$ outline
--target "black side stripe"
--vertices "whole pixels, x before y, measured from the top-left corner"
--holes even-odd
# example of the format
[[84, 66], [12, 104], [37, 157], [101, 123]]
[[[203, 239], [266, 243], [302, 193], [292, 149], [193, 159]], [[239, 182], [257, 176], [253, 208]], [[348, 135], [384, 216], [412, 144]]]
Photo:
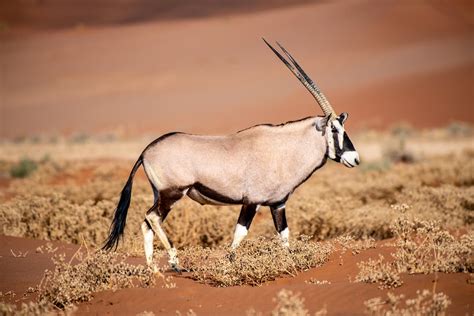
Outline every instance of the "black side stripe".
[[232, 199], [198, 182], [192, 186], [192, 187], [204, 196], [215, 201], [226, 204], [243, 204], [243, 199], [239, 200]]

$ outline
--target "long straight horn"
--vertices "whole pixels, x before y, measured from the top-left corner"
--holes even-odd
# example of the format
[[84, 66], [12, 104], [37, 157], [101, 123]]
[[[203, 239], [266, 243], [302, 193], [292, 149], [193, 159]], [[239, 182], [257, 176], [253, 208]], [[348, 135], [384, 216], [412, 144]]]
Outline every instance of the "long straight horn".
[[296, 61], [279, 43], [277, 43], [282, 50], [289, 59], [292, 64], [291, 64], [277, 51], [263, 38], [262, 39], [267, 45], [277, 56], [290, 70], [308, 90], [316, 100], [320, 106], [325, 116], [330, 116], [330, 120], [338, 117], [327, 99], [318, 86], [313, 82]]

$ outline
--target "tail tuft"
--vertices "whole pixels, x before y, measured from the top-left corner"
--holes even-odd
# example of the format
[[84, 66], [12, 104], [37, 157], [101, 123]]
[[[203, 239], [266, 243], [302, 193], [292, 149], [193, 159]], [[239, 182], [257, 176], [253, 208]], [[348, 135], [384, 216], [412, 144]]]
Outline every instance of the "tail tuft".
[[102, 248], [104, 251], [116, 250], [119, 242], [123, 235], [126, 223], [126, 219], [131, 199], [132, 188], [133, 182], [133, 178], [138, 168], [142, 163], [142, 159], [141, 155], [135, 164], [125, 185], [121, 192], [120, 199], [118, 203], [117, 207], [114, 213], [114, 217], [110, 228], [110, 232], [104, 245]]

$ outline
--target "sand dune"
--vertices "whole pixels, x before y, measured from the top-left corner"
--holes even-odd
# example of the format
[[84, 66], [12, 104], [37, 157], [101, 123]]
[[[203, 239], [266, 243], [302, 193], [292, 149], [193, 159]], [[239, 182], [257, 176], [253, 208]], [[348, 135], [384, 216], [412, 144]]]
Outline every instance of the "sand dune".
[[229, 132], [261, 122], [279, 122], [320, 113], [309, 95], [263, 44], [261, 36], [280, 41], [289, 49], [324, 90], [338, 111], [351, 112], [350, 127], [381, 126], [402, 120], [421, 127], [429, 127], [455, 120], [474, 121], [474, 115], [471, 109], [474, 56], [472, 22], [451, 7], [423, 2], [386, 1], [382, 2], [338, 1], [308, 4], [244, 14], [222, 15], [196, 19], [158, 20], [132, 24], [99, 26], [84, 26], [79, 28], [29, 32], [16, 32], [14, 28], [1, 34], [0, 60], [3, 70], [1, 135], [6, 137], [83, 131], [88, 133], [121, 129], [134, 133], [148, 132], [159, 133], [171, 130], [222, 133]]

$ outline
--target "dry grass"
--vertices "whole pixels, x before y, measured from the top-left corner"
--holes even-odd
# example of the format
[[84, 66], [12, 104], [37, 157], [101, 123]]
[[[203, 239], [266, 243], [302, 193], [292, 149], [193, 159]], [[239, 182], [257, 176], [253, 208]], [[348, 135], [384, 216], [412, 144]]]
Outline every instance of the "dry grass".
[[417, 296], [413, 298], [405, 300], [405, 295], [396, 295], [392, 293], [387, 293], [387, 298], [383, 299], [379, 297], [371, 299], [365, 302], [366, 309], [366, 313], [372, 315], [385, 315], [398, 316], [421, 315], [436, 315], [441, 316], [446, 314], [446, 309], [451, 303], [450, 299], [443, 293], [437, 293], [425, 289], [421, 291], [417, 291]]
[[[275, 308], [271, 312], [271, 316], [309, 316], [310, 314], [306, 308], [304, 302], [304, 298], [302, 298], [300, 293], [293, 293], [291, 290], [283, 289], [278, 292], [276, 296], [273, 300], [276, 304]], [[246, 313], [247, 316], [261, 316], [264, 314], [253, 309], [249, 309]], [[327, 314], [327, 310], [325, 307], [320, 310], [314, 313], [315, 316], [322, 316]]]
[[54, 306], [47, 302], [41, 301], [43, 302], [33, 302], [23, 303], [19, 306], [12, 304], [8, 304], [0, 301], [0, 315], [30, 316], [57, 315], [73, 315], [75, 308], [74, 306], [70, 306], [68, 309], [62, 310], [58, 309]]
[[393, 255], [397, 271], [409, 273], [421, 273], [444, 272], [448, 273], [457, 272], [472, 272], [474, 269], [474, 262], [471, 260], [474, 253], [474, 232], [472, 231], [457, 238], [447, 231], [442, 229], [439, 222], [433, 221], [408, 220], [405, 216], [401, 216], [392, 226], [396, 239], [397, 250]]
[[321, 265], [328, 259], [332, 246], [328, 243], [315, 243], [303, 238], [299, 240], [292, 240], [289, 249], [283, 247], [280, 240], [276, 238], [261, 238], [244, 240], [240, 246], [235, 250], [223, 247], [217, 249], [203, 248], [199, 246], [186, 249], [179, 253], [182, 266], [189, 271], [194, 279], [216, 286], [255, 285], [259, 285], [267, 281], [273, 280], [283, 275], [296, 275], [299, 271], [303, 271], [313, 267]]
[[331, 282], [327, 280], [318, 280], [313, 278], [309, 278], [311, 279], [305, 281], [305, 283], [309, 284], [320, 285], [327, 285], [331, 284]]
[[401, 285], [400, 273], [422, 273], [426, 274], [436, 272], [452, 273], [457, 272], [474, 272], [474, 236], [473, 231], [456, 238], [446, 230], [442, 229], [439, 222], [429, 221], [411, 220], [407, 218], [406, 213], [409, 208], [407, 205], [393, 207], [403, 213], [392, 225], [392, 229], [396, 238], [396, 250], [392, 255], [393, 260], [387, 261], [380, 255], [378, 260], [370, 259], [366, 262], [358, 263], [360, 270], [356, 278], [358, 282], [377, 283], [383, 288], [393, 288]]
[[[408, 165], [396, 165], [384, 171], [345, 170], [331, 162], [300, 188], [288, 202], [287, 215], [292, 234], [313, 236], [313, 240], [325, 240], [347, 234], [357, 239], [368, 237], [379, 239], [394, 236], [390, 226], [399, 215], [389, 205], [404, 203], [411, 205], [406, 215], [424, 220], [438, 220], [447, 228], [471, 226], [474, 222], [474, 166], [469, 162], [470, 152], [463, 155], [439, 158]], [[48, 161], [41, 164], [37, 171], [28, 178], [12, 180], [10, 188], [1, 192], [8, 197], [0, 206], [0, 233], [6, 235], [65, 241], [78, 244], [84, 239], [89, 245], [100, 246], [106, 237], [118, 196], [130, 167], [127, 163], [111, 162], [97, 163]], [[165, 229], [177, 247], [226, 245], [230, 243], [234, 226], [238, 216], [238, 207], [203, 207], [186, 198], [178, 203], [165, 222]], [[121, 244], [120, 250], [138, 254], [142, 252], [140, 224], [146, 211], [152, 205], [152, 195], [148, 183], [143, 179], [136, 179], [127, 224], [125, 242]], [[274, 236], [275, 232], [269, 212], [262, 208], [251, 227], [250, 235]], [[11, 163], [0, 163], [0, 170], [8, 170]]]
[[[290, 252], [281, 247], [268, 211], [264, 208], [257, 213], [248, 238], [234, 253], [228, 249], [238, 214], [238, 207], [225, 207], [201, 206], [186, 198], [178, 203], [165, 222], [165, 230], [178, 248], [182, 265], [189, 270], [195, 279], [218, 286], [249, 284], [256, 285], [283, 275], [292, 275], [325, 262], [331, 250], [329, 243], [314, 243], [335, 238], [344, 251], [350, 251], [354, 254], [374, 246], [374, 240], [395, 237], [397, 250], [389, 261], [382, 258], [361, 264], [360, 281], [380, 283], [384, 287], [399, 286], [399, 273], [419, 273], [473, 271], [474, 173], [473, 152], [467, 151], [461, 154], [428, 159], [419, 159], [409, 164], [390, 163], [382, 168], [349, 170], [330, 162], [297, 190], [287, 204], [287, 219], [293, 236], [306, 235], [311, 237], [310, 241], [293, 240]], [[0, 190], [0, 234], [48, 240], [58, 240], [78, 244], [85, 243], [93, 248], [99, 247], [106, 238], [119, 193], [131, 168], [131, 163], [116, 161], [56, 161], [44, 159], [37, 162], [37, 169], [23, 178], [8, 178], [9, 188]], [[120, 255], [99, 254], [86, 256], [75, 266], [57, 256], [56, 269], [47, 273], [41, 288], [41, 299], [60, 307], [90, 299], [92, 293], [100, 290], [147, 284], [151, 281], [145, 267], [128, 266]], [[147, 209], [151, 206], [153, 197], [148, 182], [140, 175], [135, 181], [124, 240], [118, 252], [144, 255], [140, 225]], [[0, 175], [8, 176], [15, 163], [0, 161]], [[401, 210], [390, 205], [410, 205], [400, 217]], [[51, 246], [37, 251], [53, 252]], [[458, 229], [467, 233], [459, 237]], [[37, 305], [25, 308], [41, 308]]]
[[353, 236], [346, 234], [336, 237], [336, 241], [341, 247], [341, 253], [343, 254], [349, 249], [353, 255], [359, 254], [361, 251], [376, 247], [375, 244], [375, 239], [370, 237], [363, 236], [363, 237], [357, 240]]
[[392, 263], [385, 262], [384, 257], [381, 254], [377, 260], [370, 259], [357, 264], [360, 270], [356, 278], [356, 282], [374, 283], [378, 283], [381, 288], [393, 288], [401, 286], [403, 282], [402, 281], [398, 272]]
[[294, 294], [292, 291], [284, 289], [277, 293], [277, 297], [273, 300], [278, 304], [272, 312], [272, 316], [290, 316], [288, 315], [297, 316], [306, 316], [310, 314], [304, 305], [304, 298], [300, 297], [300, 294]]
[[[149, 286], [154, 284], [155, 280], [155, 276], [150, 269], [141, 265], [133, 265], [126, 263], [123, 255], [98, 252], [93, 254], [88, 254], [83, 258], [81, 253], [77, 253], [75, 257], [66, 261], [65, 255], [60, 255], [52, 256], [55, 266], [52, 271], [46, 271], [44, 278], [39, 286], [39, 302], [47, 302], [59, 308], [64, 308], [76, 303], [87, 301], [93, 297], [93, 293], [105, 290], [114, 290], [136, 286]], [[79, 262], [75, 264], [71, 263], [76, 257]]]

